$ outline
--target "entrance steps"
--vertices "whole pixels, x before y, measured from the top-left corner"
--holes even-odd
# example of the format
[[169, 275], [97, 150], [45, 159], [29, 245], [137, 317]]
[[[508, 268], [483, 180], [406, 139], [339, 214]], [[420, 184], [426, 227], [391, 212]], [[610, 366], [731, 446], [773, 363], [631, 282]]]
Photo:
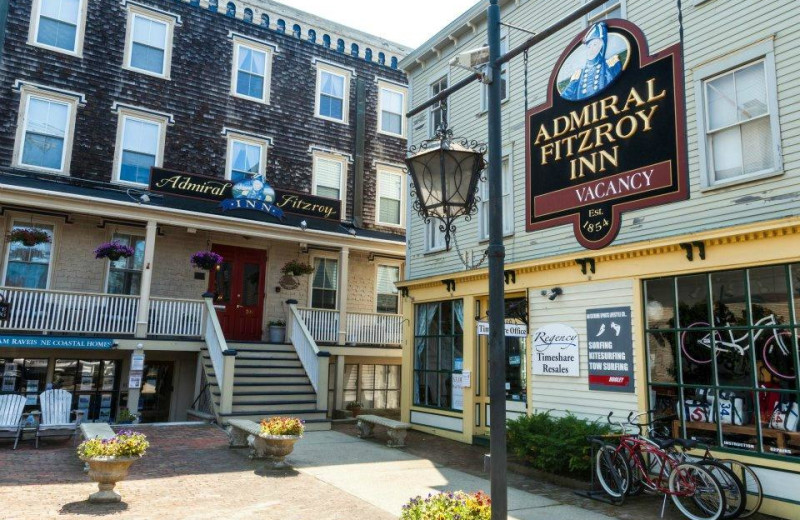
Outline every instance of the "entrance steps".
[[[299, 418], [305, 422], [307, 431], [330, 430], [330, 421], [327, 417], [327, 410], [317, 410], [317, 395], [292, 345], [229, 342], [228, 347], [237, 351], [234, 375], [232, 411], [227, 414], [220, 414], [220, 418], [223, 423], [229, 418], [246, 419], [259, 422], [264, 418], [275, 416], [289, 416]], [[205, 348], [201, 352], [201, 357], [208, 381], [211, 385], [211, 395], [216, 408], [219, 409], [221, 397], [210, 356]]]

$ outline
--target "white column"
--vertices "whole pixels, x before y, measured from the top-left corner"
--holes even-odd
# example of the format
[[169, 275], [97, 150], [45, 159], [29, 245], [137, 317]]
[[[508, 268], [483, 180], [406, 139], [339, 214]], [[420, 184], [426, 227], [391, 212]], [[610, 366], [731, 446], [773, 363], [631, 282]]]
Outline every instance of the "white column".
[[347, 301], [348, 297], [347, 292], [348, 287], [349, 261], [349, 248], [343, 247], [340, 252], [339, 259], [339, 282], [337, 290], [337, 295], [339, 315], [339, 321], [338, 344], [343, 346], [346, 342], [347, 334]]
[[138, 315], [137, 319], [135, 336], [138, 338], [147, 338], [147, 333], [149, 316], [151, 284], [152, 279], [155, 239], [157, 232], [157, 221], [147, 221], [143, 267], [141, 278]]

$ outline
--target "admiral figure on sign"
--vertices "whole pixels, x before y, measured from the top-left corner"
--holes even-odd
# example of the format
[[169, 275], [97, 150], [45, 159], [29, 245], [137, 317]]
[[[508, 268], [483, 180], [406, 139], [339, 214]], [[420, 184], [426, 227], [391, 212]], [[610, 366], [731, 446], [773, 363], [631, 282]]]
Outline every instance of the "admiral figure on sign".
[[233, 186], [232, 191], [235, 199], [239, 199], [243, 198], [252, 200], [256, 200], [273, 203], [276, 197], [274, 189], [265, 181], [263, 175], [257, 175], [248, 179], [240, 181]]
[[608, 44], [608, 28], [605, 22], [600, 22], [591, 26], [583, 39], [586, 55], [586, 61], [582, 68], [575, 70], [569, 79], [569, 84], [561, 91], [561, 95], [564, 99], [575, 101], [587, 99], [600, 92], [613, 82], [623, 69], [619, 54], [615, 53], [606, 59]]

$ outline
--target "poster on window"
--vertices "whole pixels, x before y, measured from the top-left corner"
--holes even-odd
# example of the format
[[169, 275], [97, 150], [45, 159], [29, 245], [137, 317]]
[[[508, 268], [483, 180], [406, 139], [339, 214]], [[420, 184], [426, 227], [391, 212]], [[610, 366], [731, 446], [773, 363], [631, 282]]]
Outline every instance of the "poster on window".
[[452, 401], [451, 408], [459, 411], [463, 410], [463, 379], [461, 374], [453, 373], [451, 378], [452, 394]]
[[15, 391], [16, 380], [16, 376], [12, 376], [4, 375], [2, 379], [2, 392], [11, 392]]
[[532, 336], [531, 356], [532, 360], [532, 374], [542, 376], [557, 376], [580, 377], [579, 356], [579, 335], [572, 327], [562, 324], [548, 324], [538, 329]]
[[86, 411], [89, 409], [91, 401], [91, 395], [81, 395], [79, 396], [78, 397], [78, 401], [77, 408], [80, 410]]
[[91, 391], [93, 388], [93, 376], [82, 375], [79, 387], [79, 391]]
[[589, 390], [597, 390], [619, 392], [634, 392], [634, 367], [632, 350], [631, 307], [611, 307], [609, 308], [586, 309], [586, 318], [588, 354], [589, 382]]

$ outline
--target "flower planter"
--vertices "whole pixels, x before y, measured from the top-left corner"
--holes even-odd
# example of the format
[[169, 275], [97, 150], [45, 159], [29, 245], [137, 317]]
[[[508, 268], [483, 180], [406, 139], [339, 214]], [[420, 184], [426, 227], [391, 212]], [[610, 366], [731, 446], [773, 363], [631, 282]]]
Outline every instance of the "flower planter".
[[271, 469], [284, 469], [292, 467], [285, 461], [285, 457], [292, 453], [294, 444], [302, 438], [302, 436], [288, 435], [275, 435], [262, 434], [248, 438], [251, 445], [251, 458], [267, 458], [267, 467]]
[[99, 491], [94, 493], [89, 496], [89, 501], [93, 503], [112, 503], [121, 501], [121, 495], [113, 490], [116, 484], [127, 477], [129, 468], [131, 464], [141, 457], [93, 457], [91, 458], [82, 458], [89, 466], [88, 476], [98, 484]]
[[278, 326], [270, 325], [269, 328], [269, 342], [275, 344], [284, 344], [285, 340], [286, 326]]
[[363, 409], [359, 407], [357, 408], [350, 408], [351, 413], [354, 418], [361, 414], [362, 410]]

